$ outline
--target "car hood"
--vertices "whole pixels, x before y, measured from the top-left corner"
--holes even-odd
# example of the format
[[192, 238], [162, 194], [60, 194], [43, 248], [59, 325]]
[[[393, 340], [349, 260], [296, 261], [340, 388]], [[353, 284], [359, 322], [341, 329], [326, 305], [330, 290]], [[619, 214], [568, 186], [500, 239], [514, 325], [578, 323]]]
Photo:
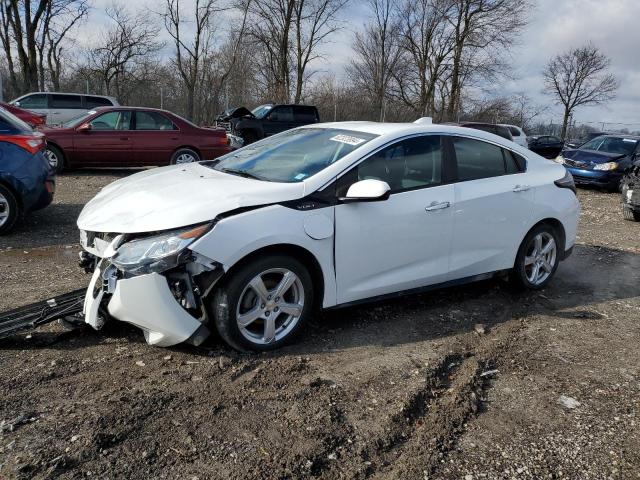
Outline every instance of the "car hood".
[[304, 183], [279, 183], [250, 179], [220, 172], [198, 163], [157, 168], [138, 173], [112, 183], [101, 190], [83, 209], [76, 223], [80, 229], [95, 232], [118, 233], [139, 233], [166, 230], [200, 223], [215, 219], [218, 215], [240, 208], [265, 205], [304, 197]]
[[563, 157], [579, 164], [583, 164], [586, 166], [620, 160], [627, 155], [622, 154], [602, 152], [598, 151], [577, 149], [573, 150], [569, 149], [562, 152]]
[[222, 121], [227, 121], [233, 118], [249, 117], [254, 118], [254, 114], [245, 107], [237, 107], [231, 108], [226, 110], [218, 116], [217, 120]]

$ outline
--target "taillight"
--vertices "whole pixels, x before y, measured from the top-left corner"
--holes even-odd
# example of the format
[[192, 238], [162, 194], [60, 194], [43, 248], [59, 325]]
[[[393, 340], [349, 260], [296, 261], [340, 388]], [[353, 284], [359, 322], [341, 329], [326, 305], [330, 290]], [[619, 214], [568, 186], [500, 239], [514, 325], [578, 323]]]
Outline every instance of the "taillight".
[[34, 154], [41, 150], [44, 146], [45, 142], [44, 140], [44, 136], [38, 135], [0, 135], [0, 142], [4, 142], [11, 143], [20, 147], [28, 151], [29, 153]]
[[555, 181], [554, 183], [557, 187], [570, 189], [575, 195], [577, 192], [573, 177], [569, 171], [566, 171], [565, 175], [564, 177], [560, 179]]

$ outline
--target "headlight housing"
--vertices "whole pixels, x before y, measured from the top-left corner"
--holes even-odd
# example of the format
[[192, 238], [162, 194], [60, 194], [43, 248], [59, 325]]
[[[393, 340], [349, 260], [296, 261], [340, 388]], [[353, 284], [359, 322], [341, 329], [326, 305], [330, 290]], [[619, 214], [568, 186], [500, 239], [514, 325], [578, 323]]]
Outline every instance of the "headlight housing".
[[182, 254], [186, 247], [200, 237], [210, 229], [211, 224], [207, 223], [199, 226], [169, 231], [161, 234], [139, 239], [132, 240], [121, 245], [117, 250], [111, 261], [118, 269], [133, 275], [140, 275], [154, 272], [159, 273], [174, 267], [180, 263]]
[[605, 162], [607, 163], [598, 164], [593, 167], [593, 170], [610, 171], [615, 170], [619, 167], [617, 162]]

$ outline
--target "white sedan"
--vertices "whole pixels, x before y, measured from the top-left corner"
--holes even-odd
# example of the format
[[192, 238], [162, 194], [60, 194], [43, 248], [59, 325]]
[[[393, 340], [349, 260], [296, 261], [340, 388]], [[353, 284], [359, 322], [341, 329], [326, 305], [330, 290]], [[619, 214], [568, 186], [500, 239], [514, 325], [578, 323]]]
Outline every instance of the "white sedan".
[[187, 341], [199, 345], [214, 329], [230, 346], [242, 350], [265, 350], [280, 347], [298, 334], [317, 308], [326, 309], [505, 274], [519, 286], [539, 290], [551, 280], [560, 262], [570, 254], [574, 244], [580, 208], [572, 178], [565, 168], [505, 139], [479, 130], [440, 125], [353, 122], [320, 124], [291, 130], [242, 148], [217, 160], [148, 170], [110, 184], [85, 206], [78, 220], [86, 265], [95, 268], [85, 301], [85, 321], [98, 329], [110, 317], [140, 327], [151, 345], [168, 346]]

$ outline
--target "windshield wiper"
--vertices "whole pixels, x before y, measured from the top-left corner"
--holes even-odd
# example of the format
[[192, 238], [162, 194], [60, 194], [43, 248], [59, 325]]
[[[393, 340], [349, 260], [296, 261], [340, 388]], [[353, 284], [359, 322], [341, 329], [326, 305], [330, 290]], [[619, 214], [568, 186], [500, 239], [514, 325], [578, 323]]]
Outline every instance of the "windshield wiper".
[[246, 170], [237, 169], [229, 168], [222, 168], [221, 171], [225, 173], [241, 176], [241, 177], [254, 179], [259, 180], [264, 180], [263, 178], [258, 176], [251, 173]]

